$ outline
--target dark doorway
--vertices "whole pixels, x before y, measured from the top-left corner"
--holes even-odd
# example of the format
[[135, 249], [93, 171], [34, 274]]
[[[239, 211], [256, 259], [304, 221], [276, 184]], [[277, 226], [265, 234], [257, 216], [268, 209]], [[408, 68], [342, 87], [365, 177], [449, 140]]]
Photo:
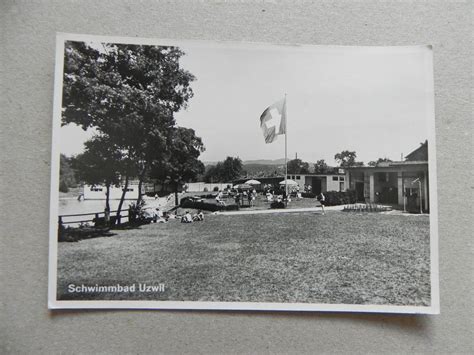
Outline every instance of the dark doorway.
[[322, 182], [321, 178], [315, 177], [313, 177], [312, 182], [312, 192], [318, 195], [321, 193], [322, 189]]
[[356, 198], [357, 202], [363, 202], [365, 201], [364, 194], [364, 182], [356, 182], [355, 185], [356, 194]]
[[383, 187], [382, 191], [381, 192], [379, 201], [382, 203], [393, 204], [397, 204], [398, 202], [398, 188], [394, 187]]

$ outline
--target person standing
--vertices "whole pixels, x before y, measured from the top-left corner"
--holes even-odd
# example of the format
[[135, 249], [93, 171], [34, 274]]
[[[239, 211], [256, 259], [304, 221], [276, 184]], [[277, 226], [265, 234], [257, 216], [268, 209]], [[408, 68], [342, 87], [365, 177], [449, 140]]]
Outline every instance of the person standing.
[[240, 198], [241, 200], [240, 193], [238, 192], [236, 192], [235, 197], [235, 202], [237, 205], [239, 209], [240, 207]]
[[325, 215], [325, 209], [324, 207], [326, 203], [326, 200], [324, 194], [321, 192], [317, 197], [318, 200], [322, 209], [322, 215]]
[[249, 207], [252, 207], [253, 203], [253, 193], [249, 190], [247, 198], [248, 200]]

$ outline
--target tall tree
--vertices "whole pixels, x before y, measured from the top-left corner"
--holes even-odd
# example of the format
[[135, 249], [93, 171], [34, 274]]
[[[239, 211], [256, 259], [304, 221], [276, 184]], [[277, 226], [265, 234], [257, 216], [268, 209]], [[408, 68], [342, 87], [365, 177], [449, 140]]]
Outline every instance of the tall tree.
[[232, 157], [228, 156], [222, 163], [222, 172], [221, 176], [222, 182], [229, 182], [236, 179], [242, 175], [243, 171], [243, 167], [242, 160], [238, 157]]
[[336, 154], [334, 157], [335, 161], [339, 164], [339, 166], [343, 168], [353, 166], [364, 166], [363, 162], [357, 162], [356, 159], [357, 156], [355, 151], [351, 151], [345, 150]]
[[75, 170], [72, 167], [73, 162], [75, 157], [68, 157], [64, 154], [60, 154], [60, 179], [59, 190], [62, 192], [68, 192], [70, 186], [71, 187], [76, 186], [77, 182]]
[[221, 179], [219, 177], [217, 180], [218, 173], [218, 169], [216, 165], [208, 165], [210, 166], [206, 166], [205, 169], [203, 178], [204, 182], [208, 183], [212, 183]]
[[314, 173], [317, 174], [325, 174], [329, 172], [330, 168], [326, 163], [324, 159], [320, 159], [322, 160], [318, 160], [314, 165]]
[[171, 185], [175, 194], [175, 204], [178, 205], [178, 191], [180, 186], [191, 181], [204, 172], [204, 164], [198, 159], [200, 155], [205, 149], [203, 144], [201, 138], [197, 137], [193, 129], [180, 127], [176, 127], [168, 138], [168, 141], [165, 159], [156, 160], [152, 166], [150, 177], [167, 184]]
[[309, 174], [309, 163], [305, 162], [304, 162], [300, 159], [296, 158], [287, 162], [287, 169], [289, 174]]
[[207, 168], [204, 178], [205, 182], [230, 182], [240, 177], [244, 174], [242, 160], [238, 157], [232, 157], [228, 156], [224, 161], [217, 162], [217, 164]]
[[96, 136], [85, 142], [85, 149], [83, 153], [78, 155], [73, 161], [73, 168], [77, 171], [77, 175], [80, 180], [90, 185], [104, 185], [106, 188], [106, 209], [110, 212], [110, 186], [120, 183], [120, 177], [124, 172], [124, 166], [122, 163], [122, 154], [110, 141], [108, 137], [104, 136]]
[[125, 175], [125, 188], [119, 207], [120, 211], [132, 172], [138, 178], [141, 185], [153, 161], [164, 159], [166, 139], [171, 133], [175, 123], [173, 114], [185, 106], [193, 94], [189, 83], [195, 79], [192, 74], [180, 67], [179, 60], [184, 54], [178, 47], [118, 44], [103, 44], [92, 47], [83, 42], [69, 41], [65, 46], [62, 124], [75, 123], [85, 129], [93, 127], [102, 134], [110, 138], [112, 144], [122, 152]]

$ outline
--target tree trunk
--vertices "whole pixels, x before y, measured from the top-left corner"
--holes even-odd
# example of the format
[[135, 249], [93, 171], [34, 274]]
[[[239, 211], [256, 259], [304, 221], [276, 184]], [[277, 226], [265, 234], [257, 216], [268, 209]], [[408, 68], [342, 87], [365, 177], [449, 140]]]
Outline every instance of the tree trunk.
[[142, 199], [142, 195], [143, 197], [142, 191], [143, 181], [145, 176], [146, 170], [146, 168], [144, 168], [142, 172], [139, 175], [138, 193], [137, 202], [136, 200], [137, 206]]
[[174, 191], [175, 195], [175, 206], [178, 206], [179, 205], [178, 196], [178, 183], [175, 183], [174, 187], [175, 187]]
[[106, 186], [106, 203], [104, 217], [104, 221], [106, 226], [109, 226], [110, 222], [110, 202], [109, 204], [110, 196], [110, 183], [107, 183]]
[[128, 174], [125, 179], [125, 183], [121, 197], [118, 208], [117, 213], [116, 223], [118, 224], [120, 218], [119, 218], [123, 204], [128, 187], [129, 179]]

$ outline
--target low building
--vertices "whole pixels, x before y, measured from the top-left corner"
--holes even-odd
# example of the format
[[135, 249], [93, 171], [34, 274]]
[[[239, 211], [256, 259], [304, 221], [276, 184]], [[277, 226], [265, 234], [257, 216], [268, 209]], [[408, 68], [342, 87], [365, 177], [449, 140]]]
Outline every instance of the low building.
[[344, 191], [347, 189], [345, 179], [345, 173], [344, 169], [339, 169], [338, 171], [330, 174], [288, 174], [286, 179], [290, 179], [298, 183], [298, 185], [301, 191], [305, 191], [305, 186], [311, 188], [311, 192], [318, 194], [322, 192], [333, 191]]
[[[333, 191], [345, 191], [347, 188], [345, 180], [345, 173], [344, 169], [335, 169], [334, 172], [326, 174], [288, 174], [287, 179], [295, 181], [298, 185], [301, 192], [304, 192], [309, 187], [311, 192], [318, 194], [322, 192]], [[261, 182], [260, 188], [266, 185], [278, 186], [280, 182], [284, 180], [285, 176], [279, 176], [275, 177], [256, 177], [255, 179]], [[233, 184], [243, 183], [252, 178], [248, 177], [246, 178], [233, 181]]]
[[406, 156], [405, 161], [385, 162], [380, 163], [375, 166], [367, 166], [347, 167], [346, 172], [347, 189], [356, 190], [357, 200], [361, 202], [366, 202], [393, 205], [405, 210], [409, 210], [415, 212], [422, 210], [428, 213], [429, 209], [429, 186], [428, 163], [428, 143], [426, 140], [421, 146]]

